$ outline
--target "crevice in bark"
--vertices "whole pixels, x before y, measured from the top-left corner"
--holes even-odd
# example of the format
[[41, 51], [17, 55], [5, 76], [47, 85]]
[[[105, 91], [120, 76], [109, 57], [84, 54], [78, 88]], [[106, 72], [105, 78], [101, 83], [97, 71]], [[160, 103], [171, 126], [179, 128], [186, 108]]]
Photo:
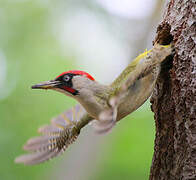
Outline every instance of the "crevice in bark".
[[173, 41], [173, 37], [171, 33], [170, 34], [171, 28], [171, 26], [167, 23], [162, 23], [164, 24], [160, 24], [157, 29], [157, 35], [154, 42], [153, 41], [153, 45], [156, 41], [158, 44], [164, 45], [168, 45]]

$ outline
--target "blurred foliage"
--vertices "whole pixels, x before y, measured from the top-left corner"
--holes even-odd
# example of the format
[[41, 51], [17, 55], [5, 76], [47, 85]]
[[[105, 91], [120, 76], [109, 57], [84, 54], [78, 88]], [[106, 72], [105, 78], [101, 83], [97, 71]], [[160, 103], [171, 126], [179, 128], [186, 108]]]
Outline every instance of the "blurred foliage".
[[[21, 147], [28, 138], [37, 135], [36, 130], [41, 124], [47, 124], [52, 117], [72, 106], [76, 102], [69, 98], [55, 92], [31, 91], [30, 86], [41, 81], [48, 80], [56, 76], [67, 69], [75, 69], [76, 65], [73, 57], [65, 57], [61, 50], [59, 43], [54, 36], [51, 30], [50, 21], [50, 10], [53, 6], [54, 2], [42, 1], [34, 0], [30, 1], [18, 1], [6, 0], [0, 2], [0, 51], [5, 55], [7, 67], [6, 80], [0, 91], [10, 93], [0, 99], [0, 157], [1, 161], [0, 166], [0, 179], [4, 180], [15, 179], [26, 179], [30, 180], [41, 179], [48, 179], [50, 174], [54, 171], [61, 158], [36, 166], [27, 166], [14, 164], [14, 158], [23, 152]], [[148, 104], [119, 123], [112, 134], [108, 138], [105, 145], [103, 144], [99, 166], [95, 168], [95, 172], [90, 175], [89, 179], [99, 180], [110, 179], [116, 180], [119, 179], [147, 179], [150, 167], [153, 149], [154, 130], [152, 114]], [[43, 4], [47, 2], [48, 6]], [[62, 179], [67, 179], [63, 176]]]

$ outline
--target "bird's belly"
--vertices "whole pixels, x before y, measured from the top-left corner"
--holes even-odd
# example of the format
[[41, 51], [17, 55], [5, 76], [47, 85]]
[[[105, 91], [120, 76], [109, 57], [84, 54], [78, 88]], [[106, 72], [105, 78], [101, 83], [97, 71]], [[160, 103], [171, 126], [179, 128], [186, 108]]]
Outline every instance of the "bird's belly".
[[119, 105], [118, 111], [117, 120], [119, 120], [123, 118], [131, 113], [137, 109], [147, 100], [150, 95], [150, 93], [147, 94], [147, 92], [144, 97], [143, 95], [141, 99], [141, 97], [136, 99], [137, 98], [127, 97], [127, 98], [124, 102]]
[[128, 92], [121, 101], [120, 106], [119, 104], [118, 111], [117, 120], [119, 120], [126, 116], [137, 109], [138, 108], [148, 99], [151, 94], [154, 87], [154, 82], [149, 83], [149, 81], [150, 80], [146, 79], [150, 77], [145, 77], [138, 81], [136, 85], [134, 87], [130, 88]]

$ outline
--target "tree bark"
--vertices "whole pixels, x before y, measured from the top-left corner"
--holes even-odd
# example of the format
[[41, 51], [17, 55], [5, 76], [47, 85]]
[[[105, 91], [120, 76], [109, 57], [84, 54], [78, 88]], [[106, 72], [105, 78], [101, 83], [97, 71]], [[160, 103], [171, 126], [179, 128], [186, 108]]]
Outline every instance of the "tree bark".
[[196, 180], [196, 0], [171, 0], [167, 5], [163, 21], [159, 26], [157, 30], [157, 36], [155, 40], [163, 44], [168, 44], [173, 40], [175, 50], [175, 54], [173, 58], [170, 57], [166, 63], [164, 64], [151, 99], [152, 106], [151, 107], [154, 113], [156, 128], [156, 134], [154, 152], [150, 175], [150, 180]]

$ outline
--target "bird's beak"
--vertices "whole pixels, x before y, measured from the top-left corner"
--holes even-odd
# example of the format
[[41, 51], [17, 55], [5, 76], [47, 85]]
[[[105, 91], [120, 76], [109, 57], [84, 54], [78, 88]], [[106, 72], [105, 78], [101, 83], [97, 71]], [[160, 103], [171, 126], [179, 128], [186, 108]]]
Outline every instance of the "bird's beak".
[[52, 89], [58, 86], [59, 84], [60, 86], [60, 81], [52, 80], [51, 81], [47, 81], [39, 84], [34, 85], [30, 88], [35, 89]]

